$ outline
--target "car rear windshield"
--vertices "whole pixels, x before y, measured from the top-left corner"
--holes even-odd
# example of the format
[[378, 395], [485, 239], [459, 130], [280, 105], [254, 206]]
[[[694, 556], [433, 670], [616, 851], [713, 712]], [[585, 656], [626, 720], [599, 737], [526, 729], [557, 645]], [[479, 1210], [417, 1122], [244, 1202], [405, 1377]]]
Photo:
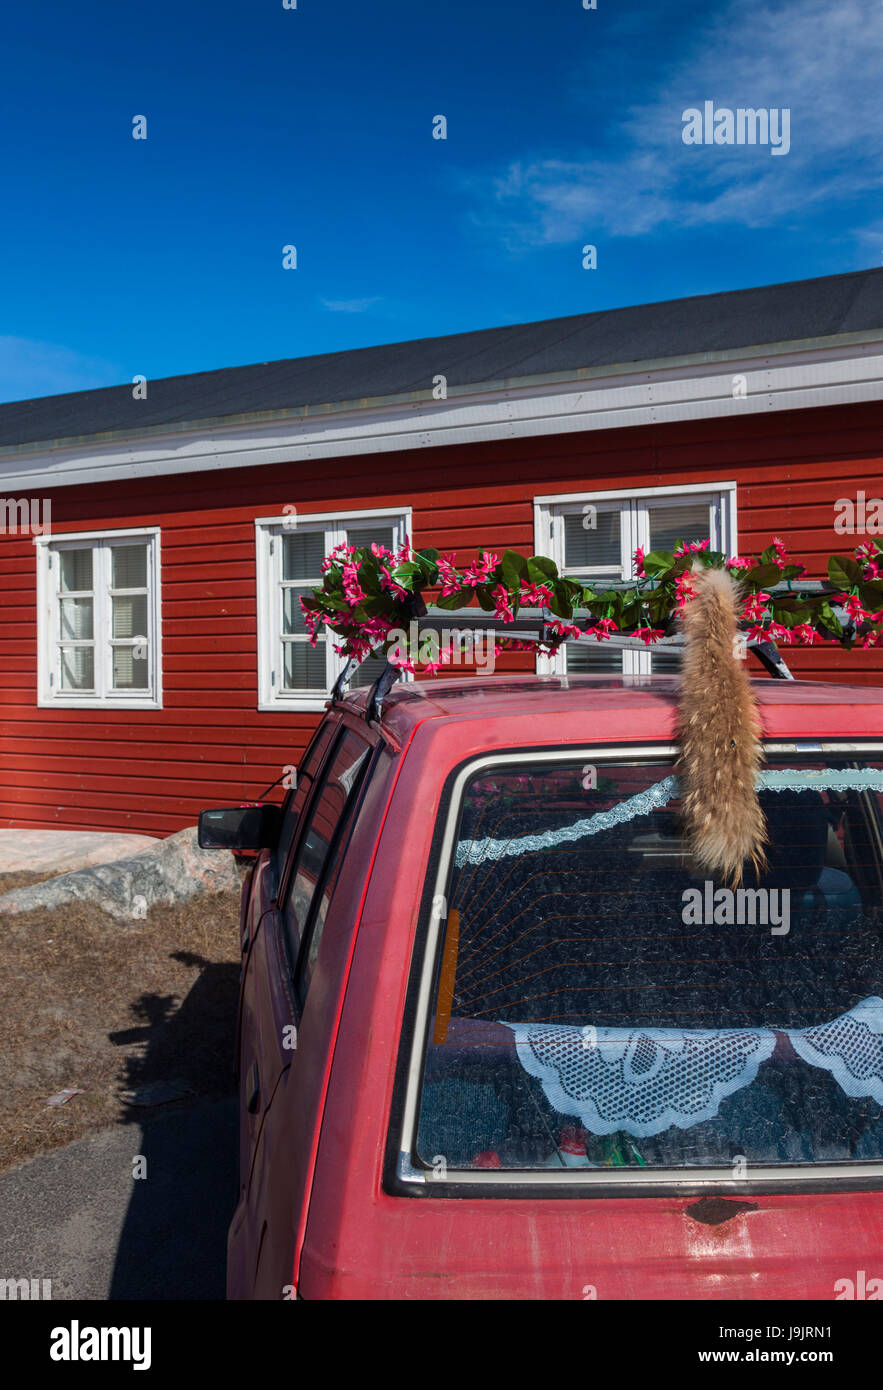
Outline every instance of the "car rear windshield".
[[466, 781], [457, 807], [444, 894], [435, 897], [436, 954], [415, 1156], [434, 1171], [504, 1169], [715, 1167], [746, 1178], [754, 1165], [857, 1163], [883, 1159], [883, 762], [819, 757], [767, 762], [758, 792], [770, 832], [766, 868], [759, 877], [749, 870], [736, 890], [715, 882], [693, 861], [681, 837], [677, 781], [665, 762], [518, 762], [482, 769]]

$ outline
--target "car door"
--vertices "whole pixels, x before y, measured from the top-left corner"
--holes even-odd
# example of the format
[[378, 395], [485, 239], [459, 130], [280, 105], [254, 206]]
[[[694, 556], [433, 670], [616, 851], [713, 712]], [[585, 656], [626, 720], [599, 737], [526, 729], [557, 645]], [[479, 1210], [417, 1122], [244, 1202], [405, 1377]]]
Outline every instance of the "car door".
[[268, 1102], [279, 1076], [280, 1060], [272, 1023], [274, 1013], [268, 983], [279, 971], [272, 969], [274, 945], [269, 940], [270, 967], [268, 971], [268, 936], [262, 926], [274, 905], [305, 808], [339, 726], [337, 717], [324, 720], [307, 750], [283, 806], [279, 841], [274, 850], [264, 850], [255, 864], [244, 901], [242, 914], [240, 991], [235, 1056], [235, 1073], [239, 1089], [239, 1199], [231, 1226], [229, 1243], [230, 1259], [241, 1267], [230, 1271], [231, 1281], [238, 1285], [255, 1260], [253, 1233], [247, 1229], [247, 1190]]
[[[243, 1015], [241, 1105], [249, 1136], [250, 1154], [243, 1195], [245, 1267], [242, 1271], [247, 1288], [253, 1288], [259, 1264], [276, 1269], [284, 1267], [297, 1214], [290, 1210], [291, 1186], [279, 1175], [299, 1167], [288, 1137], [280, 1143], [281, 1124], [274, 1119], [301, 1071], [324, 1068], [323, 1040], [307, 1030], [301, 1043], [304, 995], [296, 983], [311, 967], [331, 893], [347, 840], [347, 830], [374, 751], [375, 735], [340, 722], [318, 773], [305, 793], [273, 897], [263, 913], [250, 967], [249, 1012]], [[296, 1132], [295, 1147], [308, 1150], [318, 1115], [311, 1114]], [[284, 1282], [274, 1276], [271, 1286], [256, 1296], [284, 1298]]]

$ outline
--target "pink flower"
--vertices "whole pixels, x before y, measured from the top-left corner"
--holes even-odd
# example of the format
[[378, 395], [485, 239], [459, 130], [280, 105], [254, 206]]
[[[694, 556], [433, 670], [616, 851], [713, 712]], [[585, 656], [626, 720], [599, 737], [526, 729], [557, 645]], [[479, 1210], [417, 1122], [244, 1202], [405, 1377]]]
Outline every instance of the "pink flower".
[[696, 590], [692, 574], [686, 570], [678, 579], [676, 585], [677, 600], [675, 606], [675, 612], [683, 612], [686, 604], [696, 596]]
[[502, 584], [498, 584], [492, 591], [491, 596], [495, 603], [495, 616], [502, 619], [506, 622], [510, 622], [514, 621], [514, 615], [510, 603], [510, 597], [509, 592]]
[[806, 623], [795, 625], [791, 630], [792, 641], [796, 642], [811, 645], [818, 639], [818, 634], [811, 624]]
[[425, 674], [435, 675], [443, 666], [451, 662], [451, 652], [446, 648], [440, 648], [439, 653], [439, 659], [433, 662], [431, 661], [424, 664], [423, 670]]
[[648, 646], [654, 644], [665, 636], [664, 630], [657, 630], [650, 627], [642, 627], [635, 629], [634, 635], [638, 637]]
[[638, 576], [644, 576], [645, 572], [644, 568], [645, 552], [643, 548], [639, 546], [634, 553], [634, 562], [635, 574]]
[[389, 663], [394, 666], [411, 674], [416, 674], [415, 666], [412, 660], [405, 656], [397, 656], [394, 650], [388, 654]]
[[764, 615], [771, 596], [765, 592], [761, 591], [753, 595], [749, 595], [743, 604], [742, 613], [742, 618], [756, 623], [761, 621]]
[[445, 597], [457, 592], [464, 586], [462, 577], [455, 567], [455, 555], [449, 552], [441, 557], [438, 562], [439, 577], [442, 582], [441, 596]]
[[785, 544], [777, 537], [772, 537], [772, 544], [776, 552], [774, 562], [780, 569], [784, 569], [787, 563], [787, 554]]
[[542, 607], [552, 602], [554, 596], [552, 591], [547, 585], [524, 581], [521, 586], [520, 593], [520, 598], [523, 603], [532, 604]]
[[577, 625], [571, 624], [565, 624], [559, 620], [555, 620], [549, 625], [552, 632], [563, 638], [579, 638], [582, 634], [580, 629]]
[[401, 599], [405, 599], [409, 597], [409, 592], [393, 580], [387, 570], [381, 566], [379, 570], [379, 581], [382, 589], [389, 591], [396, 598]]
[[865, 609], [860, 599], [855, 595], [844, 595], [839, 595], [840, 601], [851, 619], [857, 624], [864, 622], [874, 624], [883, 620], [883, 611], [876, 613], [871, 613]]
[[464, 573], [464, 581], [473, 588], [486, 583], [495, 567], [499, 562], [499, 556], [486, 552], [482, 552], [479, 560], [468, 567]]
[[358, 563], [344, 563], [342, 570], [344, 595], [352, 608], [367, 596], [361, 587], [358, 576], [359, 568]]
[[754, 567], [755, 561], [751, 558], [738, 556], [726, 560], [726, 568], [730, 570], [741, 569], [750, 569]]
[[869, 542], [856, 549], [854, 553], [856, 560], [863, 564], [865, 577], [870, 578], [879, 578], [881, 574], [879, 553], [874, 545]]
[[611, 619], [606, 618], [598, 621], [598, 623], [585, 629], [587, 635], [595, 637], [597, 641], [609, 640], [610, 632], [618, 630], [615, 622]]

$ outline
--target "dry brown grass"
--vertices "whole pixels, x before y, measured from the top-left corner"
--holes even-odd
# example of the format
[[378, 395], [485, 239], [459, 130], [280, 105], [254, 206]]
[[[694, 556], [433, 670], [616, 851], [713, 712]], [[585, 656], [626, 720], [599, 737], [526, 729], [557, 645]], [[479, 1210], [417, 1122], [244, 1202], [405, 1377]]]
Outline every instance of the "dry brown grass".
[[[157, 1112], [127, 1106], [119, 1093], [160, 1080], [184, 1079], [195, 1096], [223, 1095], [231, 1090], [239, 969], [239, 894], [233, 893], [197, 898], [174, 908], [152, 909], [146, 920], [122, 925], [90, 903], [0, 917], [0, 1172], [42, 1151], [60, 1147], [95, 1129]], [[80, 1087], [85, 1091], [58, 1108], [46, 1108], [46, 1098], [66, 1087]], [[46, 875], [0, 875], [0, 893]]]

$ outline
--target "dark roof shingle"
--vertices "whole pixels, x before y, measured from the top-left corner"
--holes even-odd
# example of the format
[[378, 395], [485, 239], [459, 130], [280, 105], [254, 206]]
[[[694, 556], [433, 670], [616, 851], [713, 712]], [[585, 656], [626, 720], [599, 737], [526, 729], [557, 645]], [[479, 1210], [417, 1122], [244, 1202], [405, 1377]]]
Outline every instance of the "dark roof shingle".
[[806, 280], [594, 312], [529, 323], [151, 380], [146, 400], [133, 400], [131, 384], [0, 404], [0, 448], [115, 432], [138, 433], [147, 428], [431, 391], [433, 376], [444, 373], [449, 389], [527, 377], [753, 347], [883, 329], [883, 267]]

